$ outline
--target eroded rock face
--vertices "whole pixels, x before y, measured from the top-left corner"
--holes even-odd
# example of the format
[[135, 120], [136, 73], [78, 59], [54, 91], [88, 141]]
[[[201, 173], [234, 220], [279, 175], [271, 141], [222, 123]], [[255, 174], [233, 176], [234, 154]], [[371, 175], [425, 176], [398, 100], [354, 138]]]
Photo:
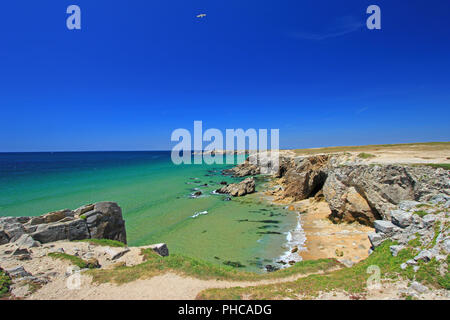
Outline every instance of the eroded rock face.
[[218, 193], [227, 194], [229, 194], [234, 197], [245, 196], [243, 195], [254, 193], [255, 191], [255, 182], [254, 178], [248, 178], [237, 184], [231, 184], [223, 187], [215, 191]]
[[285, 178], [283, 183], [284, 187], [284, 196], [292, 198], [296, 201], [303, 200], [313, 196], [321, 190], [327, 178], [328, 172], [328, 167], [329, 155], [317, 155], [319, 156], [302, 157], [291, 159], [283, 159], [281, 162], [278, 176]]
[[[442, 169], [436, 169], [428, 167], [420, 167], [396, 165], [348, 165], [334, 168], [328, 171], [328, 177], [323, 188], [325, 199], [329, 203], [333, 219], [351, 222], [352, 218], [348, 215], [353, 215], [354, 220], [368, 224], [372, 224], [375, 219], [391, 220], [390, 212], [398, 206], [403, 200], [409, 200], [414, 204], [418, 203], [412, 201], [427, 201], [435, 195], [443, 192], [450, 195], [450, 184], [449, 173]], [[364, 201], [368, 204], [358, 209], [362, 216], [351, 214], [348, 203], [354, 203], [356, 207]], [[349, 198], [349, 194], [354, 195]]]
[[324, 189], [323, 193], [331, 207], [333, 208], [330, 219], [335, 222], [342, 222], [340, 221], [349, 222], [357, 221], [360, 223], [367, 225], [371, 225], [380, 217], [374, 212], [373, 212], [366, 199], [353, 187], [351, 187], [343, 191], [339, 198], [335, 198], [338, 196], [334, 190], [329, 188], [329, 183]]
[[122, 216], [121, 208], [115, 202], [101, 202], [96, 204], [85, 206], [74, 211], [66, 209], [50, 213], [37, 217], [4, 217], [0, 218], [0, 244], [3, 244], [18, 241], [18, 244], [31, 244], [35, 246], [39, 244], [33, 242], [45, 243], [63, 240], [79, 240], [92, 238], [101, 239], [108, 239], [115, 240], [126, 243], [126, 236], [125, 223]]

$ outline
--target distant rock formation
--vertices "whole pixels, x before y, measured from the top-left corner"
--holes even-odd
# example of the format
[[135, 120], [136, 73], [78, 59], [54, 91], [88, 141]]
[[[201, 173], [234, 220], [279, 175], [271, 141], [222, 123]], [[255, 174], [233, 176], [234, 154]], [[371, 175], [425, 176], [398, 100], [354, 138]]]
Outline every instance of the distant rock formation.
[[224, 170], [222, 171], [226, 174], [232, 175], [235, 177], [243, 177], [252, 175], [256, 175], [260, 174], [260, 169], [257, 165], [251, 164], [249, 164], [251, 163], [247, 161], [230, 169]]
[[126, 244], [127, 242], [126, 238], [125, 221], [123, 220], [121, 208], [115, 202], [102, 202], [84, 206], [73, 211], [67, 209], [53, 212], [37, 217], [0, 217], [0, 245], [8, 243], [17, 242], [33, 247], [41, 243], [47, 243], [62, 240], [79, 240], [92, 238], [95, 239], [107, 239], [116, 240]]
[[248, 178], [237, 184], [230, 184], [221, 188], [215, 191], [218, 193], [226, 194], [230, 194], [231, 196], [236, 197], [242, 196], [256, 192], [255, 191], [255, 182], [254, 178]]

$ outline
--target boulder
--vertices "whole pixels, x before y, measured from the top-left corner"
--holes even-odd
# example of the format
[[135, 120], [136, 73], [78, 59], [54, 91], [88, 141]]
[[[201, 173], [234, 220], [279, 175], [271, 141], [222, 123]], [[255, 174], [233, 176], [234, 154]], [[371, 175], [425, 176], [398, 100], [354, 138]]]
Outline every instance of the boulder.
[[101, 239], [111, 239], [126, 243], [126, 236], [125, 223], [122, 216], [121, 208], [115, 202], [102, 202], [92, 205], [85, 206], [73, 211], [67, 209], [53, 212], [37, 217], [26, 218], [20, 217], [4, 217], [0, 218], [0, 244], [8, 243], [19, 241], [25, 246], [35, 246], [41, 243], [47, 243], [62, 240], [79, 240], [92, 238]]
[[[86, 222], [88, 227], [91, 238], [102, 239], [109, 239], [119, 241], [126, 244], [127, 243], [126, 236], [125, 221], [123, 220], [121, 208], [115, 202], [101, 202], [95, 204], [94, 208]], [[96, 219], [92, 219], [94, 215]]]
[[[344, 192], [339, 201], [340, 205], [340, 208], [335, 208], [330, 217], [332, 221], [337, 222], [343, 221], [344, 222], [352, 222], [356, 221], [362, 224], [368, 225], [372, 225], [373, 223], [378, 217], [374, 214], [367, 201], [354, 187], [350, 187]], [[323, 192], [327, 194], [327, 197], [331, 197], [329, 188], [326, 188]], [[337, 205], [337, 202], [334, 204]]]
[[394, 246], [390, 246], [390, 249], [392, 256], [396, 257], [400, 251], [404, 249], [405, 247], [401, 245], [392, 245]]
[[391, 219], [392, 223], [402, 228], [405, 228], [409, 226], [412, 222], [412, 214], [409, 213], [402, 210], [392, 210], [391, 213]]
[[105, 253], [108, 255], [110, 260], [116, 260], [120, 258], [130, 251], [130, 249], [128, 248], [117, 248], [109, 247], [105, 249]]
[[419, 202], [410, 200], [404, 200], [399, 203], [398, 206], [400, 210], [409, 211], [414, 208], [415, 208], [422, 203]]
[[168, 256], [169, 256], [169, 250], [166, 244], [164, 243], [160, 243], [162, 244], [156, 244], [143, 247], [143, 249], [149, 248], [151, 249], [158, 254], [163, 257]]
[[431, 203], [436, 204], [444, 204], [450, 201], [450, 196], [443, 194], [438, 194], [434, 196], [430, 199], [430, 201]]
[[69, 240], [69, 241], [86, 239], [90, 238], [90, 234], [87, 225], [85, 221], [81, 219], [72, 221], [56, 223], [44, 224], [39, 224], [35, 232], [30, 235], [36, 240], [42, 243], [46, 243], [63, 240]]
[[436, 220], [436, 216], [433, 214], [429, 214], [425, 216], [422, 219], [424, 227], [428, 228], [429, 227], [433, 226]]
[[383, 220], [378, 220], [374, 222], [374, 227], [377, 233], [383, 233], [387, 235], [388, 236], [392, 236], [394, 233], [398, 228], [394, 224], [389, 221]]
[[368, 236], [370, 242], [373, 248], [375, 248], [379, 246], [383, 241], [384, 239], [383, 234], [377, 233], [370, 233]]
[[422, 250], [418, 255], [414, 257], [414, 260], [417, 261], [421, 261], [428, 262], [434, 257], [433, 253], [429, 250]]
[[413, 283], [412, 281], [410, 288], [419, 293], [423, 293], [429, 290], [428, 289], [426, 286], [425, 286], [416, 281], [414, 281]]
[[9, 238], [5, 232], [4, 230], [0, 230], [0, 245], [6, 244], [9, 243]]
[[237, 197], [246, 195], [255, 192], [255, 182], [254, 178], [248, 178], [243, 181], [237, 184], [231, 184], [223, 187], [215, 191], [218, 193], [225, 194], [229, 194], [234, 197]]
[[19, 248], [29, 248], [38, 247], [42, 245], [37, 241], [34, 240], [31, 236], [27, 234], [23, 234], [15, 243]]
[[5, 270], [11, 278], [16, 279], [32, 276], [32, 274], [26, 271], [23, 266], [19, 266], [9, 269], [5, 269]]

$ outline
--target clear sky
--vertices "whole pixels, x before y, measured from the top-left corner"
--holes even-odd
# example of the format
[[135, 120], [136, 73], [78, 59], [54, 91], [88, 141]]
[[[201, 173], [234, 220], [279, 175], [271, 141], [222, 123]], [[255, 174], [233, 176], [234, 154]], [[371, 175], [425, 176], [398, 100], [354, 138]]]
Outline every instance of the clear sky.
[[[163, 150], [176, 144], [170, 141], [171, 132], [177, 128], [192, 129], [194, 120], [202, 120], [205, 128], [280, 128], [281, 147], [290, 148], [450, 140], [450, 0], [347, 0], [343, 1], [277, 0], [120, 0], [48, 0], [30, 1], [2, 1], [0, 11], [0, 151]], [[82, 12], [82, 31], [69, 31], [66, 27], [66, 8], [72, 4], [80, 5]], [[382, 13], [382, 30], [369, 31], [366, 27], [366, 8], [372, 4], [380, 5]], [[208, 14], [203, 20], [195, 17], [200, 13]]]

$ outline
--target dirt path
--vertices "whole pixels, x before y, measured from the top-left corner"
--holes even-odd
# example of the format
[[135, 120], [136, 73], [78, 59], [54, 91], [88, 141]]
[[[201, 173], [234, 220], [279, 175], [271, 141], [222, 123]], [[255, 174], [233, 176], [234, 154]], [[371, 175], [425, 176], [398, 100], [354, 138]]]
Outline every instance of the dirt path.
[[[81, 286], [75, 290], [68, 290], [66, 283], [67, 279], [59, 279], [48, 284], [27, 298], [29, 299], [72, 300], [125, 300], [129, 299], [136, 300], [193, 300], [201, 291], [212, 288], [245, 287], [294, 281], [300, 278], [308, 276], [309, 274], [298, 275], [274, 280], [250, 281], [231, 281], [203, 280], [171, 273], [167, 273], [145, 280], [139, 280], [121, 285], [109, 284], [111, 283], [97, 285], [92, 283], [90, 277], [86, 276], [81, 276]], [[323, 274], [323, 272], [319, 272], [315, 274]]]

